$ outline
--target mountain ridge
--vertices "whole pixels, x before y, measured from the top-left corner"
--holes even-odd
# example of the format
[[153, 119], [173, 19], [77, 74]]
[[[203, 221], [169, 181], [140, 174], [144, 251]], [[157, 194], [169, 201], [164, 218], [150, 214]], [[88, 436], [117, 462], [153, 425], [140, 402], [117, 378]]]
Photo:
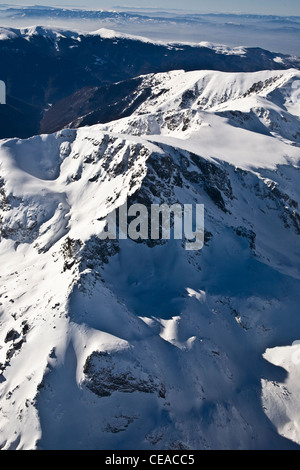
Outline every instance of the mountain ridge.
[[[52, 132], [55, 126], [44, 127], [44, 121], [41, 130], [41, 122], [47, 110], [63, 99], [71, 99], [74, 93], [90, 88], [113, 85], [118, 82], [132, 79], [144, 74], [166, 72], [171, 70], [184, 69], [185, 71], [207, 69], [236, 72], [240, 71], [256, 71], [264, 69], [283, 70], [290, 68], [299, 68], [299, 59], [282, 54], [277, 54], [257, 48], [230, 48], [208, 45], [167, 44], [141, 41], [135, 38], [115, 37], [115, 33], [91, 34], [81, 34], [77, 32], [67, 31], [64, 36], [61, 30], [41, 27], [18, 29], [1, 28], [2, 39], [0, 43], [0, 58], [2, 66], [0, 79], [7, 84], [7, 107], [1, 107], [1, 123], [0, 138], [19, 137], [24, 138], [44, 132]], [[23, 75], [18, 72], [21, 66]], [[14, 37], [7, 37], [12, 33]], [[24, 129], [24, 120], [27, 125]], [[58, 117], [52, 120], [57, 121]]]

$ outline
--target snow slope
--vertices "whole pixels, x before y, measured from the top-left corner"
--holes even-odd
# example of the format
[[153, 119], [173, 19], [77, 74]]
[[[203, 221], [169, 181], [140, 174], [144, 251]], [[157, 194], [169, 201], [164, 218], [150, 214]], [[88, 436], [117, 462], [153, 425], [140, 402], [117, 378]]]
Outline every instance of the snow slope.
[[[36, 136], [26, 140], [6, 139], [0, 143], [0, 323], [0, 446], [6, 449], [299, 449], [299, 366], [291, 362], [292, 344], [299, 339], [300, 220], [299, 165], [299, 114], [293, 100], [294, 84], [300, 79], [298, 70], [241, 74], [224, 74], [217, 72], [176, 72], [146, 76], [143, 85], [151, 88], [150, 97], [129, 117], [103, 125], [64, 130], [52, 135]], [[131, 240], [101, 241], [99, 237], [106, 216], [126, 202], [130, 203], [200, 203], [205, 205], [205, 247], [199, 252], [186, 251], [181, 241], [148, 241], [137, 243]]]
[[[225, 139], [230, 136], [231, 143], [227, 140], [222, 147], [222, 153], [218, 156], [224, 160], [224, 152], [229, 154], [228, 161], [232, 163], [240, 163], [241, 158], [246, 160], [246, 147], [242, 155], [233, 160], [232, 154], [235, 153], [236, 141], [247, 138], [247, 130], [252, 132], [251, 147], [255, 138], [262, 149], [264, 146], [270, 156], [253, 162], [254, 165], [264, 165], [273, 161], [274, 147], [281, 143], [264, 138], [275, 136], [280, 140], [300, 143], [299, 124], [300, 111], [299, 104], [300, 72], [293, 69], [285, 71], [267, 71], [252, 73], [232, 73], [208, 71], [185, 72], [179, 71], [145, 76], [140, 87], [140, 91], [150, 86], [152, 93], [136, 110], [133, 116], [106, 125], [102, 128], [128, 134], [153, 134], [189, 140], [187, 146], [203, 144], [204, 155], [209, 156], [216, 148], [213, 136], [219, 132], [219, 138]], [[255, 152], [251, 151], [249, 157], [249, 165], [256, 154], [258, 158], [263, 152]], [[225, 130], [226, 120], [232, 125], [230, 131]], [[80, 125], [81, 119], [71, 125]]]

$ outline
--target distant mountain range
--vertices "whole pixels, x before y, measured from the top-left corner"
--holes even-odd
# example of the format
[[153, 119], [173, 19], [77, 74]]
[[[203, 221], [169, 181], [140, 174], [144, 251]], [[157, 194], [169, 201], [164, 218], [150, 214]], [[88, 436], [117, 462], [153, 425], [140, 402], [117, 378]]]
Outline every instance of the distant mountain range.
[[73, 29], [83, 29], [91, 31], [103, 28], [117, 30], [122, 32], [145, 36], [154, 40], [162, 40], [166, 42], [190, 42], [197, 43], [205, 41], [232, 46], [261, 47], [268, 50], [294, 55], [299, 55], [300, 45], [300, 16], [252, 15], [229, 13], [215, 13], [201, 14], [191, 11], [180, 10], [167, 10], [151, 8], [116, 7], [112, 10], [74, 8], [68, 7], [60, 8], [56, 7], [0, 5], [0, 24], [15, 27], [27, 27], [35, 24]]
[[99, 9], [87, 9], [67, 7], [55, 7], [38, 5], [34, 6], [28, 6], [6, 5], [2, 4], [2, 9], [0, 4], [1, 17], [8, 18], [12, 17], [16, 19], [25, 17], [30, 18], [55, 18], [56, 20], [61, 18], [76, 19], [112, 19], [121, 21], [134, 20], [142, 22], [151, 20], [162, 23], [168, 21], [170, 18], [177, 23], [198, 23], [209, 22], [213, 19], [221, 18], [226, 20], [234, 18], [244, 18], [249, 21], [254, 20], [266, 20], [270, 22], [274, 21], [297, 26], [300, 21], [300, 16], [294, 16], [265, 15], [245, 14], [221, 13], [207, 13], [205, 14], [182, 10], [171, 10], [155, 8], [151, 9], [147, 8], [123, 7], [116, 7], [110, 10], [98, 8]]

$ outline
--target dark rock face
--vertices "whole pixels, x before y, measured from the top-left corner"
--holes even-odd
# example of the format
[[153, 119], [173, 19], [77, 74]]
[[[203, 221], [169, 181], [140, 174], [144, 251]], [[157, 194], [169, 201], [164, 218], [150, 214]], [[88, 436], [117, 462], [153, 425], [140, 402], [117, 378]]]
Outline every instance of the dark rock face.
[[5, 343], [9, 342], [14, 341], [20, 337], [20, 334], [15, 330], [13, 329], [8, 332], [4, 341], [5, 341]]
[[63, 245], [62, 249], [62, 253], [65, 261], [64, 264], [64, 271], [71, 269], [73, 267], [77, 260], [77, 256], [82, 246], [82, 244], [81, 240], [75, 240], [68, 237]]
[[229, 172], [225, 169], [194, 154], [177, 149], [175, 159], [173, 154], [174, 150], [163, 144], [162, 148], [165, 153], [163, 156], [154, 153], [150, 155], [147, 161], [147, 177], [144, 181], [140, 191], [129, 198], [129, 204], [140, 203], [150, 207], [153, 202], [153, 197], [157, 197], [165, 203], [170, 204], [178, 203], [174, 191], [174, 187], [193, 187], [196, 194], [201, 197], [205, 191], [211, 201], [223, 212], [227, 213], [226, 201], [231, 202], [234, 198]]
[[114, 392], [129, 393], [140, 392], [150, 394], [157, 393], [160, 398], [165, 398], [166, 391], [164, 385], [156, 378], [149, 374], [138, 360], [126, 352], [111, 353], [95, 352], [87, 358], [84, 368], [84, 373], [86, 377], [85, 384], [91, 391], [100, 397], [109, 397]]

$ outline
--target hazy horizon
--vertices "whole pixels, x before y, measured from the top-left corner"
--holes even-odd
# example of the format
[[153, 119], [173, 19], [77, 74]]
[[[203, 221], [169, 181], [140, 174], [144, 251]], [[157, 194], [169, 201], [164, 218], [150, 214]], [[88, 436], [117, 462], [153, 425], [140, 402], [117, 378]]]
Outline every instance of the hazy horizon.
[[212, 0], [209, 4], [209, 8], [207, 8], [207, 2], [196, 0], [186, 0], [182, 9], [182, 2], [178, 0], [162, 0], [158, 3], [145, 0], [130, 0], [130, 4], [127, 0], [104, 0], [100, 2], [97, 0], [88, 0], [84, 2], [81, 0], [35, 0], [31, 2], [27, 0], [17, 0], [16, 3], [9, 4], [9, 6], [35, 6], [70, 7], [76, 7], [97, 9], [116, 8], [130, 8], [134, 9], [143, 8], [160, 9], [158, 10], [168, 9], [172, 10], [177, 9], [185, 11], [190, 10], [201, 13], [229, 13], [252, 14], [263, 14], [287, 16], [300, 16], [300, 5], [299, 0], [288, 0], [284, 1], [276, 0], [266, 0], [262, 2], [259, 0], [229, 0], [225, 2], [220, 0]]

